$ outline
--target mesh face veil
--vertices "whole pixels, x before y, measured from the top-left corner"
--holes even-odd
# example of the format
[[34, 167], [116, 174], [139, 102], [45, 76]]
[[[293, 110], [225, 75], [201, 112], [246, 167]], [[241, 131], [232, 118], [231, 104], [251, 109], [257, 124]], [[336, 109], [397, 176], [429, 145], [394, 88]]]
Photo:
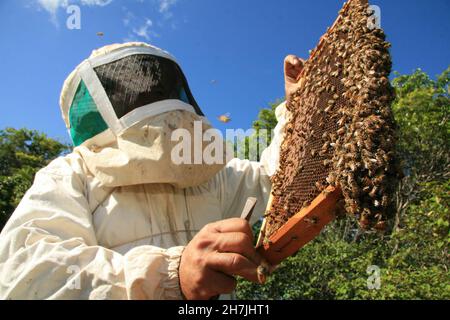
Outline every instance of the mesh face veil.
[[[75, 146], [79, 146], [87, 140], [110, 128], [116, 134], [135, 124], [139, 113], [142, 114], [144, 106], [146, 115], [156, 115], [162, 112], [178, 109], [190, 111], [200, 116], [204, 116], [190, 90], [185, 76], [173, 57], [167, 53], [157, 48], [142, 44], [134, 46], [130, 44], [110, 51], [100, 56], [92, 57], [82, 63], [69, 78], [66, 82], [61, 99], [61, 105], [66, 123]], [[172, 101], [169, 110], [164, 108], [168, 101]], [[129, 115], [134, 111], [134, 116]], [[140, 112], [135, 111], [141, 108]]]
[[161, 57], [145, 54], [137, 54], [120, 59], [114, 62], [99, 66], [94, 69], [113, 107], [117, 117], [121, 118], [130, 112], [139, 107], [147, 105], [160, 101], [171, 99], [177, 99], [193, 106], [198, 116], [203, 114], [195, 101], [190, 91], [184, 76], [177, 64], [171, 60]]
[[[172, 154], [180, 142], [172, 140], [174, 130], [181, 129], [192, 138], [204, 135], [211, 127], [192, 95], [184, 75], [174, 58], [163, 50], [141, 43], [129, 43], [121, 45], [113, 45], [96, 50], [91, 57], [80, 64], [64, 83], [60, 102], [63, 116], [75, 146], [74, 152], [79, 153], [91, 173], [105, 186], [111, 187], [155, 183], [169, 184], [181, 188], [199, 185], [209, 180], [223, 168], [229, 159], [224, 159], [219, 163], [210, 164], [189, 162], [177, 163], [172, 160]], [[207, 144], [203, 144], [202, 154]]]

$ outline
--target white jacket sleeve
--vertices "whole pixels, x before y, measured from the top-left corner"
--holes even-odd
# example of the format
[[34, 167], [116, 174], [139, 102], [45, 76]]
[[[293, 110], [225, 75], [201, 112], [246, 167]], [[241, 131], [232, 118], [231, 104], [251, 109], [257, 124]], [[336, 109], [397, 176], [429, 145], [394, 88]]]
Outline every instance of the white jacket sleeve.
[[289, 114], [284, 102], [276, 108], [275, 112], [278, 122], [276, 126], [271, 144], [262, 152], [260, 162], [254, 162], [246, 160], [234, 159], [228, 163], [225, 169], [221, 174], [224, 174], [223, 181], [222, 194], [219, 196], [222, 201], [223, 218], [239, 217], [246, 202], [248, 197], [256, 197], [258, 201], [252, 217], [251, 223], [255, 223], [265, 211], [271, 188], [270, 176], [274, 175], [279, 166], [279, 156], [281, 145], [284, 139], [284, 130], [289, 118]]
[[[68, 164], [79, 160], [70, 159], [70, 155], [56, 160], [37, 174], [33, 186], [25, 196], [0, 235], [0, 299], [181, 299], [178, 278], [178, 265], [183, 247], [176, 247], [165, 250], [151, 246], [136, 247], [123, 255], [99, 245], [93, 228], [91, 212], [88, 205], [84, 177], [81, 171], [81, 164]], [[81, 172], [75, 172], [75, 168], [79, 167]]]

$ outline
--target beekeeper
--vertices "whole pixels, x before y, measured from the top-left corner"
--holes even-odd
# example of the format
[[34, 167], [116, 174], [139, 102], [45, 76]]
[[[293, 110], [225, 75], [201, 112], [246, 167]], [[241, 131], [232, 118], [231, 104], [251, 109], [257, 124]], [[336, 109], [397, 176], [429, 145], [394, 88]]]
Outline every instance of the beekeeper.
[[[251, 281], [257, 281], [256, 269], [261, 260], [253, 248], [251, 229], [246, 221], [238, 218], [248, 197], [253, 196], [259, 199], [255, 213], [263, 214], [271, 187], [269, 177], [277, 170], [280, 144], [286, 116], [285, 105], [279, 106], [276, 111], [279, 122], [273, 142], [264, 152], [260, 163], [234, 159], [228, 162], [208, 164], [174, 163], [171, 158], [172, 149], [178, 142], [172, 140], [172, 133], [178, 129], [194, 134], [194, 122], [202, 122], [202, 133], [211, 128], [193, 97], [181, 69], [173, 57], [165, 51], [143, 43], [127, 43], [105, 47], [95, 51], [70, 74], [63, 86], [60, 102], [63, 117], [75, 147], [72, 153], [55, 160], [36, 174], [35, 181], [0, 234], [0, 299], [205, 299], [232, 292], [236, 283], [234, 276], [241, 276]], [[290, 55], [285, 62], [287, 96], [294, 90], [296, 74], [301, 70], [302, 61]], [[260, 217], [253, 215], [252, 224]]]

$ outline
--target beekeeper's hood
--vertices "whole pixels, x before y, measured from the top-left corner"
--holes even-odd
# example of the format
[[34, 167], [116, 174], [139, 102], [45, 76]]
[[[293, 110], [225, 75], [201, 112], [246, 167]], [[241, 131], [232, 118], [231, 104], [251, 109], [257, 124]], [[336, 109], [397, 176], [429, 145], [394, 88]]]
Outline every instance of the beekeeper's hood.
[[[198, 130], [202, 133], [211, 128], [192, 95], [182, 71], [174, 58], [167, 52], [144, 43], [127, 43], [107, 46], [96, 50], [72, 72], [66, 80], [61, 93], [60, 104], [64, 120], [75, 146], [74, 152], [78, 152], [83, 158], [89, 170], [103, 185], [112, 187], [152, 183], [166, 183], [182, 188], [198, 185], [208, 180], [224, 167], [226, 159], [209, 164], [195, 156], [196, 161], [185, 161], [194, 158], [195, 147], [199, 142], [193, 139], [202, 139], [202, 135], [198, 136]], [[178, 154], [175, 149], [188, 136], [192, 141], [184, 141], [189, 148], [178, 150], [180, 158], [174, 161], [173, 156]], [[184, 135], [178, 135], [179, 141], [173, 141], [172, 133], [177, 129]], [[204, 149], [206, 143], [202, 143], [200, 150]], [[185, 159], [180, 165], [180, 159]], [[192, 153], [192, 157], [185, 156]]]

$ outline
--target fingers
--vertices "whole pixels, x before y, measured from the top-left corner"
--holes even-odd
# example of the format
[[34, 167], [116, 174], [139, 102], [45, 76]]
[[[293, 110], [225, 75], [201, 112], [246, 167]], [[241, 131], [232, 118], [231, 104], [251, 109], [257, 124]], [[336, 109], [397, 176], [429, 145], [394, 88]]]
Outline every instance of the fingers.
[[209, 268], [229, 275], [236, 276], [240, 276], [250, 281], [255, 283], [259, 283], [257, 271], [258, 265], [254, 263], [245, 257], [239, 254], [233, 253], [214, 253], [209, 255], [206, 262]]
[[232, 293], [236, 288], [237, 282], [235, 278], [221, 272], [211, 270], [209, 276], [205, 277], [212, 285], [210, 288], [211, 292], [209, 298], [216, 295]]
[[216, 222], [209, 225], [209, 228], [213, 229], [215, 232], [222, 233], [227, 233], [240, 232], [246, 234], [252, 241], [253, 239], [253, 234], [251, 228], [249, 224], [246, 220], [237, 218], [231, 218], [233, 219], [229, 219], [221, 221]]
[[231, 252], [240, 254], [250, 260], [257, 265], [261, 264], [262, 259], [256, 251], [253, 245], [252, 239], [246, 234], [241, 232], [234, 232], [230, 233], [225, 233], [221, 234], [217, 239], [216, 248], [217, 251], [223, 253]]
[[290, 65], [295, 66], [301, 64], [302, 62], [300, 58], [294, 55], [288, 55], [287, 57], [286, 55], [285, 62], [284, 60], [285, 65]]
[[286, 78], [293, 79], [291, 80], [296, 80], [301, 72], [303, 68], [304, 61], [298, 57], [294, 55], [289, 55], [285, 58], [284, 63], [284, 70]]
[[209, 269], [204, 271], [204, 273], [192, 275], [190, 281], [194, 286], [195, 289], [192, 290], [192, 295], [187, 299], [203, 300], [207, 300], [215, 296], [223, 294], [231, 293], [235, 290], [237, 282], [235, 278], [220, 272]]

